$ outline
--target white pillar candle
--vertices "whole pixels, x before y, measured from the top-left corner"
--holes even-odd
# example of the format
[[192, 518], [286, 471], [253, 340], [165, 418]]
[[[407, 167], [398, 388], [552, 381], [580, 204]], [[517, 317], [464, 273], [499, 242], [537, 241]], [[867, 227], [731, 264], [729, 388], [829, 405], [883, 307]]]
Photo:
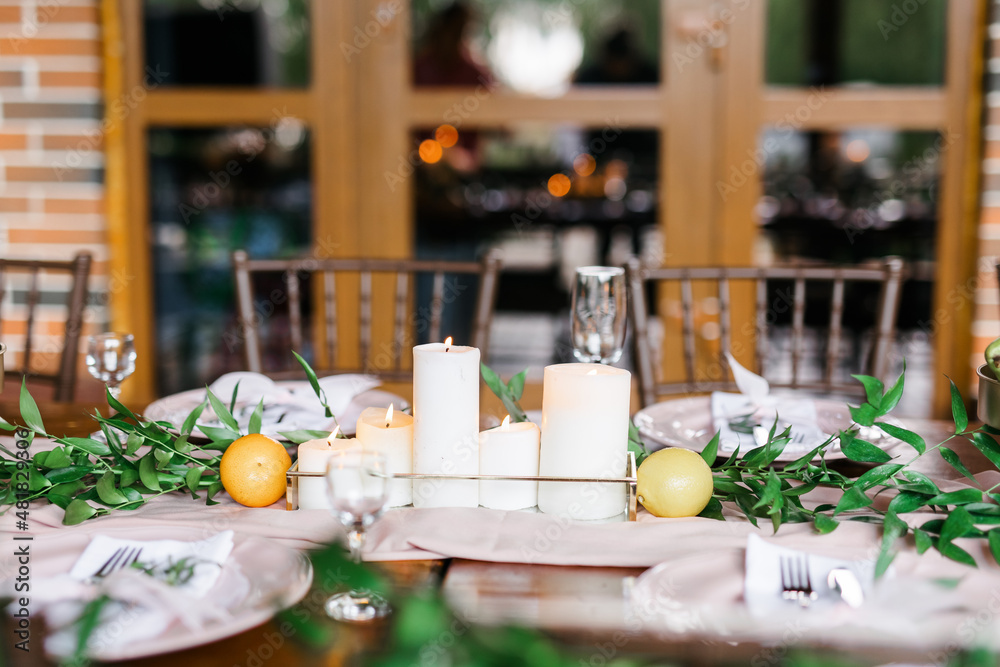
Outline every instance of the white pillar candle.
[[[480, 475], [537, 476], [539, 467], [539, 449], [540, 435], [538, 426], [530, 422], [510, 423], [508, 416], [500, 427], [480, 432]], [[522, 481], [488, 481], [482, 480], [479, 492], [481, 506], [495, 509], [514, 510], [534, 507], [537, 503], [538, 482]]]
[[[540, 463], [540, 476], [607, 477], [625, 477], [628, 441], [629, 405], [631, 390], [630, 373], [624, 369], [594, 364], [571, 363], [547, 366], [544, 370]], [[540, 482], [538, 494], [538, 506], [541, 511], [580, 520], [594, 520], [616, 516], [626, 509], [626, 484], [592, 483]]]
[[[389, 410], [373, 407], [365, 409], [357, 420], [356, 437], [366, 451], [382, 452], [386, 459], [386, 470], [390, 473], [412, 473], [413, 429], [413, 417], [395, 410], [390, 406]], [[389, 482], [389, 507], [398, 507], [408, 505], [412, 502], [412, 482], [407, 479], [397, 479]]]
[[[303, 472], [326, 473], [328, 462], [336, 452], [361, 446], [357, 440], [353, 438], [348, 439], [336, 438], [335, 431], [329, 438], [306, 441], [298, 446], [298, 471]], [[298, 477], [298, 503], [299, 509], [331, 509], [327, 491], [327, 483], [325, 477]]]
[[[414, 417], [413, 470], [419, 474], [479, 474], [479, 406], [480, 352], [477, 348], [438, 343], [432, 343], [413, 347], [413, 411]], [[413, 480], [413, 507], [477, 507], [479, 503], [479, 484], [477, 480]]]

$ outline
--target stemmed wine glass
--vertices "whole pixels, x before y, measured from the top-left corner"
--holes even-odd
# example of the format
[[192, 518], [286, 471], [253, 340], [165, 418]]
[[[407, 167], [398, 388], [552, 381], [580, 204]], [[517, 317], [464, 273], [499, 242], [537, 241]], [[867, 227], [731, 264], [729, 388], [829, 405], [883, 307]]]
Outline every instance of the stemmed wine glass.
[[626, 298], [624, 269], [619, 267], [588, 266], [578, 268], [572, 294], [571, 315], [571, 336], [574, 357], [579, 361], [609, 364], [618, 361], [623, 354], [626, 326]]
[[[327, 490], [333, 514], [347, 530], [347, 540], [352, 560], [360, 564], [367, 530], [384, 511], [389, 499], [389, 478], [385, 456], [377, 452], [357, 450], [336, 451], [328, 463], [326, 474]], [[325, 610], [332, 619], [343, 621], [366, 621], [385, 616], [391, 611], [387, 601], [372, 591], [352, 590], [332, 596], [326, 601]]]
[[88, 340], [86, 362], [89, 371], [93, 377], [105, 383], [112, 396], [117, 400], [121, 392], [120, 385], [123, 380], [134, 372], [135, 368], [136, 355], [133, 335], [129, 333], [112, 332], [89, 336]]

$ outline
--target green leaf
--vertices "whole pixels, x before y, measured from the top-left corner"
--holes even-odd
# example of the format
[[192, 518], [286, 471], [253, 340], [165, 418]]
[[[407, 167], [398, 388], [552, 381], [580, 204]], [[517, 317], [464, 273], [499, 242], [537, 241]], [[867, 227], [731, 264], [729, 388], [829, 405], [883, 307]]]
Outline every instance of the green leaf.
[[189, 442], [189, 434], [185, 434], [178, 437], [173, 444], [173, 448], [177, 451], [183, 454], [189, 453], [193, 448], [193, 444]]
[[876, 425], [884, 432], [890, 436], [898, 439], [912, 446], [919, 454], [923, 454], [927, 448], [924, 440], [920, 435], [901, 427], [891, 424], [883, 422], [876, 422]]
[[974, 558], [966, 551], [953, 543], [948, 542], [943, 544], [939, 540], [936, 547], [941, 554], [950, 559], [973, 567], [977, 566]]
[[63, 525], [76, 525], [97, 514], [97, 510], [85, 501], [78, 499], [73, 499], [66, 508], [63, 520]]
[[156, 468], [156, 460], [152, 451], [143, 456], [139, 464], [139, 478], [146, 487], [154, 491], [160, 491], [160, 486], [159, 479]]
[[100, 623], [101, 612], [110, 601], [111, 597], [102, 594], [87, 602], [75, 623], [76, 629], [76, 642], [75, 651], [72, 657], [66, 664], [77, 665], [83, 665], [88, 664], [88, 642]]
[[152, 450], [152, 452], [157, 462], [157, 469], [162, 470], [170, 463], [173, 457], [173, 453], [169, 450], [157, 447]]
[[214, 505], [219, 504], [218, 501], [213, 500], [213, 496], [224, 488], [221, 481], [216, 481], [211, 483], [207, 489], [206, 494], [206, 505]]
[[519, 401], [522, 397], [528, 369], [526, 367], [524, 370], [513, 376], [507, 384], [507, 388], [510, 395], [515, 401]]
[[720, 433], [718, 430], [706, 446], [702, 450], [700, 454], [704, 461], [711, 467], [716, 461], [720, 437]]
[[705, 518], [709, 518], [717, 520], [724, 521], [725, 518], [722, 512], [723, 507], [718, 498], [711, 498], [706, 506], [698, 516]]
[[859, 381], [863, 386], [865, 390], [867, 402], [877, 409], [880, 407], [884, 391], [884, 386], [880, 379], [871, 376], [863, 375], [851, 375], [851, 377]]
[[952, 505], [961, 505], [981, 502], [983, 498], [982, 491], [975, 489], [962, 489], [957, 491], [942, 493], [928, 499], [926, 504], [939, 506]]
[[192, 467], [185, 476], [185, 485], [192, 494], [193, 498], [197, 498], [196, 492], [204, 470], [204, 467]]
[[961, 461], [958, 455], [951, 449], [942, 445], [939, 448], [939, 452], [942, 458], [956, 470], [975, 483], [977, 483], [973, 475]]
[[877, 411], [871, 404], [865, 403], [857, 407], [847, 406], [852, 417], [853, 421], [862, 426], [872, 426], [877, 415]]
[[326, 417], [330, 418], [334, 417], [329, 407], [325, 394], [319, 383], [315, 372], [311, 367], [297, 352], [292, 351], [292, 353], [304, 371], [311, 387], [326, 411]]
[[136, 422], [140, 421], [136, 415], [131, 410], [125, 406], [112, 395], [110, 389], [106, 389], [106, 398], [109, 405], [111, 407], [117, 412], [126, 416]]
[[925, 506], [930, 498], [926, 495], [909, 491], [902, 491], [889, 503], [888, 510], [896, 514], [903, 514], [908, 513]]
[[0, 417], [0, 429], [7, 431], [13, 431], [17, 428], [15, 425], [8, 422], [4, 419]]
[[968, 426], [968, 419], [966, 409], [961, 395], [954, 382], [949, 378], [950, 385], [952, 413], [955, 426], [955, 433], [961, 433], [965, 431]]
[[230, 403], [228, 407], [231, 414], [235, 410], [238, 394], [239, 386], [241, 381], [237, 381], [233, 389]]
[[300, 444], [309, 440], [318, 439], [325, 439], [329, 437], [330, 431], [310, 430], [295, 430], [293, 431], [284, 431], [277, 433], [283, 438], [295, 444]]
[[58, 484], [75, 481], [83, 478], [92, 472], [92, 468], [88, 466], [70, 466], [70, 467], [55, 469], [44, 474], [45, 479], [52, 484]]
[[902, 476], [909, 480], [910, 484], [898, 484], [899, 488], [929, 495], [937, 495], [940, 491], [936, 484], [928, 477], [924, 474], [916, 471], [907, 470], [902, 472]]
[[863, 490], [871, 489], [874, 486], [883, 484], [888, 479], [905, 467], [901, 464], [882, 464], [871, 469], [864, 473], [856, 480], [855, 485]]
[[238, 424], [230, 412], [222, 402], [214, 394], [211, 390], [206, 387], [208, 399], [216, 415], [222, 423], [238, 436], [239, 434], [239, 428]]
[[145, 439], [140, 433], [133, 432], [128, 435], [126, 443], [125, 454], [128, 456], [133, 456], [144, 443]]
[[933, 545], [934, 541], [930, 534], [921, 529], [917, 528], [914, 531], [915, 544], [918, 554], [922, 554]]
[[873, 501], [860, 488], [852, 487], [842, 496], [834, 511], [834, 516], [846, 511], [854, 510], [870, 506]]
[[261, 431], [263, 407], [263, 397], [254, 410], [249, 420], [248, 429], [248, 433], [253, 434], [259, 434]]
[[903, 393], [905, 370], [905, 360], [904, 358], [902, 371], [894, 384], [885, 394], [882, 399], [881, 404], [878, 408], [878, 416], [883, 416], [896, 407]]
[[[198, 427], [211, 441], [225, 441], [223, 440], [234, 441], [240, 437], [240, 433], [229, 428], [211, 427], [203, 425], [199, 425]], [[325, 435], [329, 435], [328, 431]]]
[[875, 577], [879, 578], [885, 573], [895, 556], [894, 546], [898, 538], [906, 534], [908, 527], [904, 521], [898, 518], [894, 513], [890, 512], [885, 517], [883, 529], [883, 538], [879, 555], [876, 562]]
[[827, 534], [833, 531], [839, 526], [839, 522], [835, 519], [824, 514], [816, 514], [814, 517], [814, 528], [818, 534]]
[[111, 471], [107, 471], [98, 481], [96, 485], [96, 489], [101, 501], [109, 505], [118, 505], [126, 502], [127, 498], [115, 487], [115, 474]]
[[992, 529], [987, 533], [989, 546], [995, 561], [1000, 565], [1000, 528]]
[[36, 403], [26, 387], [26, 376], [22, 378], [22, 384], [20, 394], [19, 405], [22, 419], [29, 428], [40, 433], [46, 433], [44, 425]]
[[32, 458], [36, 466], [52, 469], [71, 467], [73, 462], [61, 446], [47, 452], [39, 452]]
[[119, 483], [120, 487], [126, 488], [132, 486], [135, 482], [139, 480], [139, 472], [133, 468], [124, 468], [122, 471]]
[[181, 430], [181, 434], [190, 434], [192, 431], [197, 421], [207, 404], [207, 402], [203, 400], [186, 418], [183, 423]]
[[949, 515], [942, 526], [939, 541], [939, 547], [944, 543], [949, 543], [956, 539], [967, 536], [971, 533], [976, 531], [974, 522], [968, 511], [961, 507], [956, 507]]
[[66, 437], [61, 441], [96, 456], [111, 456], [111, 451], [109, 446], [105, 443], [90, 438]]
[[1000, 468], [1000, 446], [992, 436], [977, 431], [973, 435], [973, 445], [998, 468]]
[[842, 444], [842, 451], [848, 459], [858, 462], [867, 462], [882, 463], [891, 460], [891, 456], [879, 447], [860, 439], [851, 437], [846, 443]]

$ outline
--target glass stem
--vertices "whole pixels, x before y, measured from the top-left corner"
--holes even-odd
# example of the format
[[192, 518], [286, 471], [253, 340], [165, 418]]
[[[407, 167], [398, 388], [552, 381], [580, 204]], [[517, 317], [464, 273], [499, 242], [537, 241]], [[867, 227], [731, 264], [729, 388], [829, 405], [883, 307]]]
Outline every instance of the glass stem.
[[348, 544], [351, 558], [354, 563], [362, 563], [362, 553], [366, 536], [363, 524], [359, 523], [355, 523], [348, 531]]
[[119, 400], [121, 389], [120, 384], [114, 384], [110, 383], [106, 383], [106, 386], [109, 391], [111, 395], [115, 400]]

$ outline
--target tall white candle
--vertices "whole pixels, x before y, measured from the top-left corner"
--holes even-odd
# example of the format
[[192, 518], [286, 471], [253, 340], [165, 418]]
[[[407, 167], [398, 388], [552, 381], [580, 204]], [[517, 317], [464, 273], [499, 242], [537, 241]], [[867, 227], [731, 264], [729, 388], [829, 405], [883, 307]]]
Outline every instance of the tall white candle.
[[[382, 408], [371, 407], [364, 410], [357, 421], [356, 438], [366, 450], [382, 453], [386, 459], [386, 470], [390, 473], [412, 473], [413, 429], [413, 417], [395, 410], [390, 406], [389, 412]], [[397, 479], [389, 482], [389, 507], [396, 507], [408, 505], [412, 502], [412, 482], [407, 479]]]
[[[348, 439], [336, 438], [336, 430], [329, 438], [311, 440], [298, 445], [298, 471], [303, 472], [316, 472], [325, 474], [328, 462], [335, 452], [360, 447], [358, 440], [352, 438]], [[322, 477], [300, 477], [298, 481], [298, 503], [299, 509], [318, 509], [331, 510], [327, 492], [326, 479]]]
[[[501, 426], [480, 433], [480, 475], [537, 476], [539, 467], [539, 443], [540, 435], [538, 426], [530, 422], [510, 423], [507, 417]], [[496, 509], [514, 510], [534, 507], [537, 503], [538, 482], [522, 481], [491, 481], [481, 480], [480, 485], [480, 506]]]
[[[629, 371], [596, 364], [571, 363], [547, 366], [544, 370], [540, 460], [539, 471], [540, 476], [621, 477], [625, 476], [631, 387]], [[624, 511], [626, 500], [626, 485], [593, 482], [589, 483], [541, 482], [538, 493], [538, 506], [541, 511], [580, 520], [594, 520], [616, 516]]]
[[[479, 406], [480, 352], [477, 348], [438, 343], [432, 343], [413, 347], [413, 405], [414, 421], [413, 468], [415, 473], [432, 474], [479, 474]], [[413, 503], [415, 507], [475, 507], [479, 505], [479, 485], [477, 480], [413, 480]]]

